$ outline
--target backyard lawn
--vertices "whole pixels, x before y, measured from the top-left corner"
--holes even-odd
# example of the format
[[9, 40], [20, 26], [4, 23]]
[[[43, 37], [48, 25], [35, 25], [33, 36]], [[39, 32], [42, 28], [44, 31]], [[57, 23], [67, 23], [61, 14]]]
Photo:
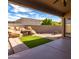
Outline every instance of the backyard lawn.
[[31, 48], [44, 44], [49, 42], [53, 40], [45, 39], [47, 38], [42, 38], [38, 36], [23, 36], [22, 38], [21, 36], [21, 41], [30, 48]]

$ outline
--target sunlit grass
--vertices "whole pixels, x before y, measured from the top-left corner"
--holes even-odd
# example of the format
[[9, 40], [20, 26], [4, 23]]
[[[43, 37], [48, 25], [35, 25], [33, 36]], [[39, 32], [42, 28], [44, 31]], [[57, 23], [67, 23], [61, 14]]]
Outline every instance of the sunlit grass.
[[23, 36], [22, 38], [21, 36], [21, 41], [30, 48], [31, 48], [44, 44], [49, 42], [53, 40], [45, 39], [47, 38], [42, 38], [38, 36]]

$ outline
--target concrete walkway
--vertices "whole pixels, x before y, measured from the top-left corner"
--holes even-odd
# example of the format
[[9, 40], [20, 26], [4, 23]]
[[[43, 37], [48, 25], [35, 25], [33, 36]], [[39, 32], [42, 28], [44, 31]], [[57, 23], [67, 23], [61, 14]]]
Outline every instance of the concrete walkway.
[[19, 38], [9, 38], [9, 40], [11, 44], [14, 51], [14, 53], [20, 52], [25, 50], [29, 49], [25, 44], [21, 42]]
[[62, 34], [37, 34], [34, 36], [41, 36], [39, 37], [47, 38], [51, 40], [55, 40], [55, 38], [61, 38], [62, 36]]
[[71, 40], [69, 39], [59, 39], [54, 41], [53, 41], [43, 45], [41, 45], [37, 47], [27, 50], [17, 53], [13, 55], [10, 55], [8, 59], [71, 59]]

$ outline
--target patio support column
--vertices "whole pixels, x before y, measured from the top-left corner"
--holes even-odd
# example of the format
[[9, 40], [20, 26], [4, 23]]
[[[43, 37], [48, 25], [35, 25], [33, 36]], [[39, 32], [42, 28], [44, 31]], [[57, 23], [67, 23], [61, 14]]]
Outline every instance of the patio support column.
[[14, 51], [12, 46], [9, 40], [10, 36], [9, 38], [10, 34], [8, 31], [8, 42], [12, 51], [12, 54], [14, 54]]
[[66, 28], [65, 23], [66, 25], [65, 18], [66, 17], [62, 17], [62, 35], [63, 39], [65, 36], [65, 32]]

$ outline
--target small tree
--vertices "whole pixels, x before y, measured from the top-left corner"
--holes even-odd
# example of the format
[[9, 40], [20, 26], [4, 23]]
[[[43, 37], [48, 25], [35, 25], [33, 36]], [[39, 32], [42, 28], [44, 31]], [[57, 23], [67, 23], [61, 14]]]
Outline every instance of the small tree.
[[47, 18], [43, 20], [41, 24], [44, 25], [52, 25], [52, 19], [47, 19]]

